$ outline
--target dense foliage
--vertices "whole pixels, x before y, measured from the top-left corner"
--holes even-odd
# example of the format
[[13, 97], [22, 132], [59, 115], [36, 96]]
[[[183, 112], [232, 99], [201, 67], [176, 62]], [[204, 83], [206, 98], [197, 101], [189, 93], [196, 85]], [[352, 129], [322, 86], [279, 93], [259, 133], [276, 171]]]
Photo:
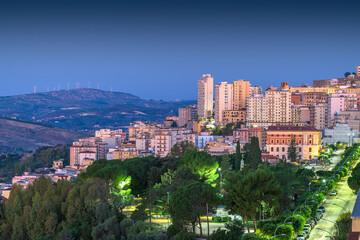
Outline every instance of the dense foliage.
[[50, 148], [49, 146], [38, 148], [34, 153], [22, 154], [9, 154], [0, 156], [0, 177], [2, 182], [11, 182], [11, 178], [16, 175], [21, 175], [25, 171], [31, 172], [35, 172], [39, 168], [44, 168], [51, 167], [54, 160], [64, 159], [64, 165], [68, 165], [70, 161], [69, 150], [69, 146], [58, 145]]

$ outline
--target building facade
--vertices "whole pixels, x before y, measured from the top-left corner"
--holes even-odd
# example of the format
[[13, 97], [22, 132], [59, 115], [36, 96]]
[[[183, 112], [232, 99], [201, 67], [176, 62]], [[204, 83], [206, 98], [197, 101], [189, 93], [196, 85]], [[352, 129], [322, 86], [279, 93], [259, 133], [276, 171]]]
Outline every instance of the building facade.
[[296, 143], [296, 149], [299, 160], [309, 160], [317, 158], [320, 150], [321, 140], [321, 132], [311, 127], [280, 126], [270, 126], [267, 131], [267, 150], [269, 154], [277, 157], [281, 159], [288, 159], [288, 151], [289, 145], [291, 140], [294, 139]]
[[215, 86], [215, 124], [218, 125], [223, 125], [223, 111], [228, 110], [232, 110], [233, 106], [233, 84], [226, 82], [221, 82]]
[[203, 74], [201, 79], [199, 80], [198, 81], [198, 92], [197, 107], [198, 117], [200, 120], [204, 120], [208, 117], [212, 115], [213, 111], [213, 100], [214, 96], [213, 92], [214, 84], [214, 80], [211, 76], [210, 74]]
[[233, 108], [231, 109], [236, 110], [242, 109], [246, 107], [246, 99], [249, 95], [250, 87], [250, 83], [249, 81], [239, 80], [235, 80], [237, 81], [233, 81]]

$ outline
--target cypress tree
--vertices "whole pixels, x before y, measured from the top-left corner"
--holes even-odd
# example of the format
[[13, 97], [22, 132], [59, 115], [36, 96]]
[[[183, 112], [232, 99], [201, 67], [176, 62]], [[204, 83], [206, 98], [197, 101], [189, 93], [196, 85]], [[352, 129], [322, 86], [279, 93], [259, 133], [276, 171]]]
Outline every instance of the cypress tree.
[[240, 163], [242, 159], [242, 158], [240, 150], [240, 144], [238, 140], [236, 148], [235, 164], [235, 170], [238, 171], [240, 170]]

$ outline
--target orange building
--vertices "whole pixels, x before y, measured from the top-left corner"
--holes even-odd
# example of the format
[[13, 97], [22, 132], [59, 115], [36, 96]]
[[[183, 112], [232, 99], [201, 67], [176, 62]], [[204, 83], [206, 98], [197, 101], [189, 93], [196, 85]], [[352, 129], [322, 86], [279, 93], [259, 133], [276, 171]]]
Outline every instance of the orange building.
[[281, 159], [288, 159], [287, 154], [290, 141], [294, 138], [296, 143], [297, 153], [299, 160], [308, 160], [316, 158], [319, 154], [321, 141], [321, 132], [312, 127], [283, 126], [270, 126], [267, 131], [267, 151], [272, 155], [277, 157]]

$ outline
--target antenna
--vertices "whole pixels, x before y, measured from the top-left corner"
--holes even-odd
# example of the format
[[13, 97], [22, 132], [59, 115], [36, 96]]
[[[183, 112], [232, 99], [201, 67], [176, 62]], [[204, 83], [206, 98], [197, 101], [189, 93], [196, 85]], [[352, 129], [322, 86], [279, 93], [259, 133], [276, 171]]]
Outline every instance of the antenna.
[[110, 88], [112, 94], [113, 90], [113, 87], [112, 86]]
[[97, 86], [98, 91], [100, 88], [100, 83], [98, 81]]
[[67, 83], [67, 87], [69, 91], [70, 89], [70, 83]]
[[58, 84], [58, 92], [60, 89], [60, 84]]
[[47, 92], [49, 92], [49, 87], [47, 85]]
[[88, 88], [90, 88], [91, 84], [90, 80], [89, 82], [88, 80]]
[[34, 84], [33, 89], [33, 93], [36, 94], [37, 85], [36, 87]]
[[77, 90], [80, 86], [80, 83], [78, 82], [76, 82], [76, 88]]

